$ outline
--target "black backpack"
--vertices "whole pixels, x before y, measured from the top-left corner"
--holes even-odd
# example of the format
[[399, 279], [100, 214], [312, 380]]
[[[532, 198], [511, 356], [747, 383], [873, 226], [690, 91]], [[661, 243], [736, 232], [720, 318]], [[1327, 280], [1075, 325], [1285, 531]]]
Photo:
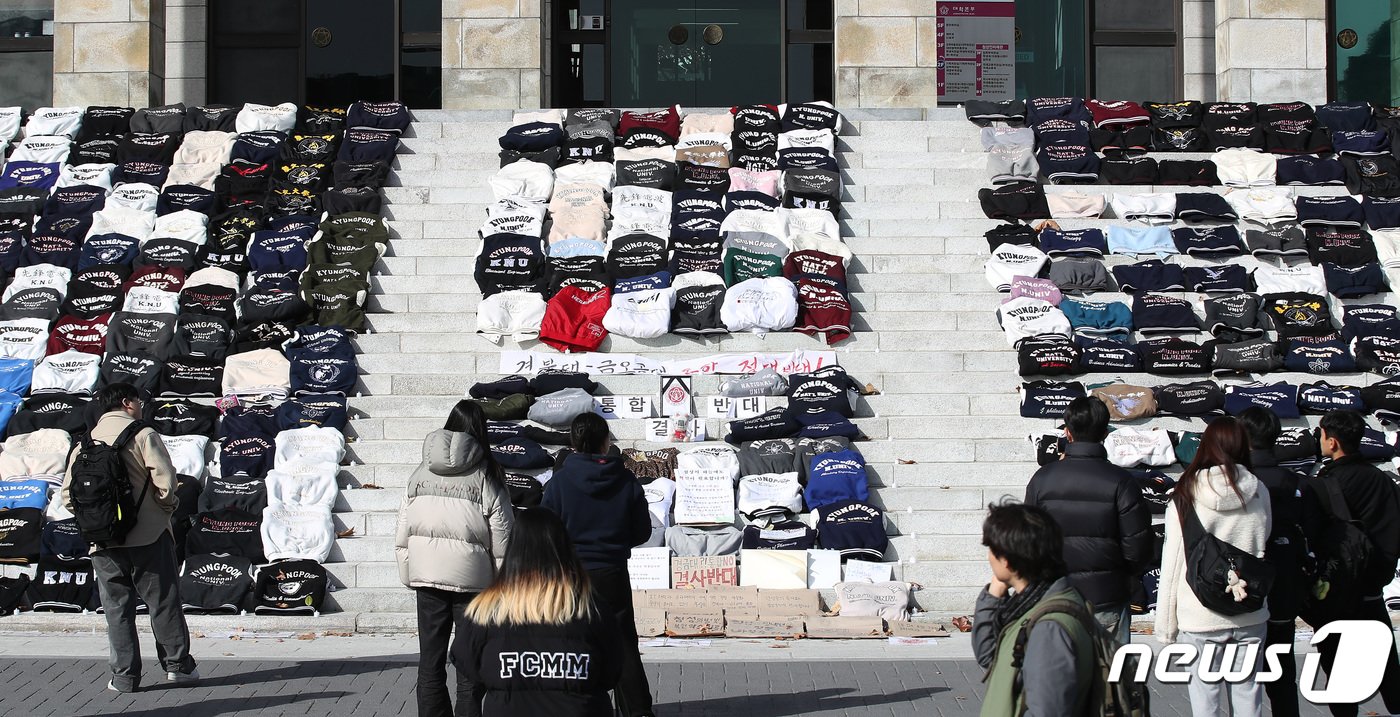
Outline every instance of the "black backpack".
[[128, 426], [111, 445], [93, 440], [90, 435], [83, 438], [80, 449], [72, 461], [70, 493], [73, 510], [79, 530], [85, 540], [99, 546], [111, 543], [120, 543], [135, 525], [150, 482], [146, 481], [139, 495], [135, 496], [121, 452], [145, 426], [138, 421]]
[[1315, 581], [1328, 583], [1329, 587], [1321, 598], [1309, 589], [1304, 596], [1307, 612], [1313, 614], [1328, 602], [1329, 597], [1338, 598], [1333, 603], [1346, 601], [1360, 596], [1359, 584], [1376, 551], [1373, 543], [1358, 521], [1354, 519], [1335, 480], [1326, 478], [1313, 479], [1317, 497], [1324, 507], [1325, 526], [1319, 541], [1314, 547], [1318, 554], [1311, 576]]
[[[1262, 608], [1275, 581], [1276, 569], [1271, 563], [1218, 538], [1206, 531], [1192, 506], [1184, 514], [1182, 519], [1186, 556], [1186, 580], [1194, 594], [1204, 607], [1219, 614], [1230, 616], [1245, 614]], [[1237, 600], [1230, 591], [1231, 571], [1246, 584], [1243, 599]]]

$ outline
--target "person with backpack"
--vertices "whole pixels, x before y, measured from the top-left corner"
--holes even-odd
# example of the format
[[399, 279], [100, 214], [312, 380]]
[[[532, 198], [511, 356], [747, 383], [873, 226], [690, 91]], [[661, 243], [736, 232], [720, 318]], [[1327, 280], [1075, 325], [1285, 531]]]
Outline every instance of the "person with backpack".
[[645, 493], [633, 473], [624, 466], [622, 455], [611, 451], [612, 441], [606, 420], [591, 412], [578, 415], [571, 424], [570, 437], [573, 450], [546, 485], [541, 505], [560, 517], [590, 578], [594, 600], [613, 618], [620, 643], [618, 657], [622, 663], [616, 690], [618, 706], [624, 717], [653, 717], [651, 692], [638, 649], [631, 586], [627, 563], [632, 548], [646, 542], [651, 536], [651, 520]]
[[1274, 447], [1282, 428], [1276, 413], [1255, 405], [1241, 412], [1237, 418], [1249, 437], [1252, 472], [1268, 491], [1272, 526], [1263, 557], [1275, 568], [1275, 580], [1268, 596], [1269, 619], [1266, 624], [1265, 646], [1286, 645], [1289, 650], [1279, 656], [1282, 673], [1280, 678], [1264, 685], [1274, 717], [1297, 717], [1300, 707], [1296, 682], [1297, 672], [1293, 649], [1296, 623], [1306, 585], [1302, 568], [1307, 546], [1301, 530], [1302, 506], [1299, 494], [1300, 473], [1279, 466]]
[[398, 515], [395, 550], [401, 581], [415, 592], [420, 652], [416, 692], [419, 717], [479, 717], [486, 688], [457, 671], [455, 713], [447, 685], [447, 657], [455, 626], [459, 640], [465, 626], [465, 609], [479, 592], [489, 586], [506, 551], [512, 520], [512, 508], [503, 470], [491, 454], [485, 414], [478, 403], [464, 399], [454, 406], [443, 429], [430, 432], [423, 442], [423, 461], [410, 477]]
[[517, 515], [501, 568], [494, 582], [467, 606], [464, 627], [452, 649], [454, 666], [486, 690], [482, 710], [484, 717], [611, 717], [615, 714], [606, 693], [616, 685], [625, 664], [610, 611], [600, 607], [591, 588], [590, 578], [567, 535], [563, 522], [551, 511], [540, 508], [526, 508]]
[[[1361, 440], [1367, 428], [1363, 417], [1355, 411], [1336, 411], [1325, 414], [1320, 421], [1319, 448], [1326, 462], [1320, 473], [1303, 484], [1303, 529], [1315, 554], [1318, 569], [1304, 600], [1303, 617], [1316, 630], [1337, 619], [1363, 619], [1380, 621], [1391, 631], [1390, 617], [1383, 599], [1383, 589], [1394, 579], [1400, 547], [1400, 502], [1394, 482], [1360, 454]], [[1392, 648], [1379, 691], [1388, 712], [1400, 712], [1400, 663]], [[1339, 641], [1331, 639], [1318, 646], [1323, 670], [1330, 674]], [[1328, 706], [1333, 715], [1350, 717], [1359, 714], [1357, 704], [1333, 704]]]
[[[1223, 707], [1236, 717], [1263, 716], [1263, 688], [1251, 676], [1258, 671], [1269, 613], [1264, 603], [1269, 580], [1256, 578], [1258, 564], [1262, 564], [1270, 532], [1270, 505], [1266, 488], [1250, 469], [1250, 443], [1243, 426], [1231, 416], [1214, 420], [1204, 431], [1196, 456], [1176, 484], [1165, 517], [1166, 534], [1154, 632], [1163, 643], [1186, 642], [1202, 651], [1192, 663], [1188, 691], [1194, 717], [1214, 717]], [[1235, 650], [1237, 664], [1224, 667], [1246, 671], [1249, 677], [1233, 684], [1204, 682], [1197, 674], [1197, 665], [1208, 646], [1214, 658], [1211, 666], [1219, 668], [1224, 645], [1257, 645], [1252, 664], [1243, 664], [1244, 650]], [[1214, 558], [1226, 554], [1240, 572], [1213, 569], [1225, 562]]]
[[1095, 643], [1091, 627], [1096, 624], [1085, 601], [1070, 581], [1063, 557], [1063, 541], [1059, 524], [1043, 507], [1005, 502], [991, 505], [983, 526], [983, 539], [993, 577], [977, 599], [971, 636], [977, 662], [986, 669], [986, 692], [980, 713], [985, 717], [1020, 715], [1027, 717], [1087, 717], [1091, 712]]
[[1134, 586], [1152, 565], [1154, 549], [1150, 512], [1142, 497], [1141, 488], [1127, 471], [1109, 462], [1103, 442], [1109, 427], [1109, 413], [1103, 401], [1092, 396], [1073, 399], [1064, 412], [1065, 436], [1068, 443], [1062, 458], [1039, 469], [1026, 485], [1025, 502], [1045, 509], [1057, 521], [1064, 537], [1064, 557], [1071, 583], [1092, 606], [1097, 620], [1122, 643], [1129, 642], [1129, 608]]
[[181, 605], [171, 516], [178, 506], [175, 469], [158, 433], [142, 422], [143, 402], [137, 389], [129, 383], [114, 383], [98, 391], [92, 402], [103, 411], [88, 435], [72, 448], [61, 490], [63, 504], [73, 513], [83, 537], [92, 543], [91, 562], [108, 627], [110, 680], [107, 689], [128, 694], [140, 690], [142, 667], [135, 619], [139, 598], [148, 608], [158, 655], [167, 682], [192, 685], [200, 680], [195, 660], [190, 656], [190, 636]]

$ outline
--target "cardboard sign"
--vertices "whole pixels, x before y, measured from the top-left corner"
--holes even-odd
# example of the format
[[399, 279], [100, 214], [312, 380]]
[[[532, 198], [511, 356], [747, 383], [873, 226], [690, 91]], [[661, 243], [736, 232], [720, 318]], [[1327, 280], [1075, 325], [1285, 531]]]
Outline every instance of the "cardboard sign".
[[808, 586], [807, 559], [805, 551], [785, 550], [741, 550], [740, 561], [742, 568], [740, 576], [740, 585], [774, 589], [804, 589]]
[[816, 590], [767, 590], [759, 589], [758, 594], [758, 611], [760, 615], [773, 616], [815, 616], [821, 614], [820, 593]]
[[902, 637], [950, 637], [950, 632], [940, 623], [904, 621], [891, 621], [887, 623], [891, 635]]
[[805, 624], [808, 637], [817, 638], [885, 638], [884, 621], [878, 617], [817, 617], [805, 619]]
[[738, 577], [735, 555], [725, 556], [678, 556], [671, 559], [670, 588], [678, 590], [704, 588], [714, 585], [737, 585]]
[[731, 637], [754, 638], [800, 638], [805, 637], [805, 630], [803, 621], [799, 619], [771, 618], [757, 617], [753, 618], [741, 617], [732, 617], [726, 612], [726, 635]]
[[678, 525], [708, 525], [733, 523], [736, 509], [735, 496], [732, 479], [725, 469], [688, 469], [675, 470], [676, 490], [674, 500], [674, 523]]
[[624, 396], [610, 396], [594, 396], [595, 407], [594, 412], [609, 420], [620, 419], [644, 419], [653, 417], [652, 397], [644, 395]]
[[836, 583], [841, 582], [840, 550], [814, 549], [807, 550], [808, 580], [807, 588], [813, 589], [832, 588]]
[[710, 610], [694, 610], [686, 612], [675, 612], [667, 611], [665, 635], [676, 637], [690, 637], [724, 635], [724, 618], [722, 610], [712, 609]]
[[637, 633], [641, 637], [654, 637], [664, 635], [666, 628], [666, 611], [652, 608], [634, 608], [634, 621]]
[[632, 548], [627, 564], [632, 590], [642, 590], [665, 589], [670, 586], [670, 549], [665, 547], [658, 548]]
[[856, 560], [848, 560], [845, 566], [845, 582], [887, 582], [893, 580], [893, 563], [880, 563]]
[[725, 610], [728, 616], [731, 612], [738, 614], [758, 614], [758, 599], [759, 591], [755, 588], [731, 586], [716, 586], [705, 589], [705, 604], [711, 608], [717, 608]]
[[660, 379], [660, 401], [661, 415], [666, 417], [691, 416], [695, 414], [693, 403], [692, 377], [687, 375], [662, 375]]

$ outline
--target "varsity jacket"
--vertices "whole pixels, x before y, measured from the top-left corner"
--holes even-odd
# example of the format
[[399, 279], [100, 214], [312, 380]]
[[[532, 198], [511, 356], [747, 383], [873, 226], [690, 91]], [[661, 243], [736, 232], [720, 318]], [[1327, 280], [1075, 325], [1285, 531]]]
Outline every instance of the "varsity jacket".
[[496, 564], [503, 558], [512, 521], [511, 505], [506, 487], [489, 481], [485, 471], [483, 446], [466, 433], [438, 430], [429, 434], [424, 441], [422, 462], [410, 478], [398, 516], [395, 549], [401, 580], [408, 588], [428, 587], [457, 592], [477, 592], [489, 586], [494, 576]]
[[[176, 474], [160, 436], [152, 428], [142, 428], [121, 453], [134, 492], [139, 496], [143, 486], [150, 485], [140, 506], [136, 523], [120, 543], [108, 543], [106, 547], [140, 547], [154, 543], [162, 533], [171, 530], [171, 516], [179, 502], [175, 494]], [[110, 411], [103, 414], [90, 433], [92, 440], [112, 444], [134, 420], [123, 411]], [[81, 446], [75, 445], [68, 458], [69, 469], [65, 475], [62, 487], [63, 505], [71, 512], [73, 507], [70, 491], [73, 461]]]

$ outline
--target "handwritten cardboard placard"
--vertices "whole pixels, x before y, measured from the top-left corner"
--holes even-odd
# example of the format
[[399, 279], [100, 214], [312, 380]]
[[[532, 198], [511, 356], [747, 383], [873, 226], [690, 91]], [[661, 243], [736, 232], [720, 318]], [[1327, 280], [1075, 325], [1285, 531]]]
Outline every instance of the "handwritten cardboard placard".
[[724, 635], [724, 619], [722, 610], [712, 609], [710, 610], [696, 610], [685, 612], [674, 612], [668, 611], [666, 615], [666, 635], [676, 637], [690, 637]]
[[732, 637], [757, 638], [800, 638], [805, 636], [804, 622], [800, 619], [794, 618], [732, 617], [726, 612], [726, 635]]
[[666, 610], [652, 608], [634, 608], [634, 621], [638, 635], [642, 637], [654, 637], [664, 635], [666, 628]]
[[740, 576], [740, 585], [774, 589], [803, 589], [807, 587], [807, 557], [805, 551], [785, 550], [742, 550], [740, 554], [741, 571]]
[[674, 523], [681, 525], [731, 524], [734, 520], [736, 504], [733, 482], [727, 469], [697, 469], [685, 468], [675, 470], [676, 492], [674, 502]]
[[760, 589], [758, 595], [758, 611], [761, 616], [813, 616], [821, 614], [820, 595], [817, 590], [768, 590]]
[[950, 633], [944, 625], [938, 623], [907, 621], [888, 621], [890, 635], [902, 637], [949, 637]]
[[815, 617], [806, 619], [805, 624], [808, 637], [817, 638], [885, 638], [884, 621], [878, 617], [853, 617], [840, 616], [836, 617]]
[[669, 548], [662, 547], [658, 548], [632, 548], [627, 564], [632, 590], [640, 590], [665, 589], [670, 587], [670, 562], [671, 552]]
[[725, 610], [727, 615], [731, 612], [737, 613], [758, 614], [758, 589], [749, 587], [725, 586], [711, 586], [705, 590], [705, 605], [710, 608], [719, 608]]
[[725, 556], [676, 556], [671, 559], [670, 574], [670, 588], [678, 590], [694, 589], [723, 585], [736, 585], [738, 581], [737, 563], [733, 555]]

